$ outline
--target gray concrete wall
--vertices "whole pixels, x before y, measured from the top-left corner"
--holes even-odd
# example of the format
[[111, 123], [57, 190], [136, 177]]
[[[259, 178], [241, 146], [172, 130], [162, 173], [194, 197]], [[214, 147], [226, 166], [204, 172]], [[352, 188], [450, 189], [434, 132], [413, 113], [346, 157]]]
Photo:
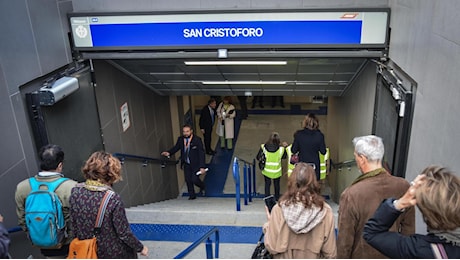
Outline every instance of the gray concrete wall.
[[[460, 9], [460, 1], [454, 0], [433, 1], [427, 0], [420, 1], [416, 0], [397, 1], [391, 0], [390, 5], [392, 10], [391, 29], [390, 58], [395, 62], [418, 83], [412, 130], [406, 174], [407, 180], [412, 180], [427, 166], [431, 164], [440, 164], [450, 168], [459, 174], [460, 164], [458, 157], [458, 149], [460, 142], [460, 118], [458, 114], [460, 110], [460, 72], [460, 31], [458, 27], [460, 20], [458, 13]], [[425, 232], [426, 229], [419, 214], [417, 221], [417, 232]]]
[[132, 1], [118, 0], [79, 0], [73, 2], [74, 10], [80, 12], [96, 12], [100, 11], [107, 12], [136, 11], [178, 11], [209, 10], [260, 9], [287, 9], [310, 8], [359, 8], [388, 7], [388, 0], [325, 0], [321, 1], [315, 0], [136, 0]]
[[0, 35], [2, 35], [0, 42], [0, 117], [1, 121], [0, 158], [0, 187], [2, 200], [0, 210], [5, 217], [5, 223], [8, 228], [17, 224], [14, 201], [14, 193], [16, 185], [19, 181], [37, 173], [37, 165], [35, 155], [35, 150], [25, 109], [25, 103], [20, 94], [19, 87], [27, 82], [44, 75], [71, 62], [68, 40], [65, 32], [66, 24], [64, 20], [65, 14], [72, 9], [71, 2], [51, 0], [44, 1], [10, 1], [0, 1]]
[[[94, 66], [97, 84], [96, 94], [105, 150], [111, 153], [121, 153], [156, 158], [161, 158], [160, 153], [172, 146], [173, 135], [169, 110], [169, 97], [159, 96], [127, 75], [123, 73], [105, 61], [95, 61]], [[123, 166], [123, 181], [116, 185], [116, 190], [120, 192], [126, 207], [155, 202], [177, 197], [178, 189], [176, 170], [174, 166], [170, 166], [163, 168], [158, 164], [149, 163], [145, 168], [141, 162], [126, 161]], [[128, 104], [130, 123], [130, 127], [123, 131], [120, 109], [125, 102]]]
[[[337, 163], [354, 159], [354, 150], [351, 140], [357, 136], [372, 134], [372, 124], [375, 96], [376, 76], [374, 63], [369, 62], [360, 75], [343, 97], [330, 97], [328, 104], [328, 115], [327, 120], [328, 124], [327, 135], [328, 137], [327, 144], [330, 148], [331, 158], [334, 163]], [[351, 184], [354, 179], [359, 175], [359, 171], [355, 166], [350, 169], [344, 168], [342, 170], [334, 169], [329, 176], [329, 181], [333, 192], [332, 197], [334, 201], [338, 202], [342, 191]]]
[[[0, 118], [1, 122], [0, 133], [0, 189], [0, 213], [5, 217], [4, 222], [6, 227], [12, 227], [17, 225], [17, 219], [15, 211], [14, 196], [16, 185], [19, 181], [36, 174], [37, 170], [36, 154], [28, 121], [25, 108], [25, 103], [19, 91], [20, 86], [34, 79], [47, 74], [71, 62], [71, 58], [67, 35], [66, 13], [72, 10], [72, 1], [42, 0], [38, 1], [32, 0], [2, 0], [0, 4], [0, 33], [1, 37], [0, 44]], [[11, 248], [15, 258], [25, 258], [30, 254], [36, 254], [37, 250], [31, 248], [23, 235], [18, 233], [13, 235]]]

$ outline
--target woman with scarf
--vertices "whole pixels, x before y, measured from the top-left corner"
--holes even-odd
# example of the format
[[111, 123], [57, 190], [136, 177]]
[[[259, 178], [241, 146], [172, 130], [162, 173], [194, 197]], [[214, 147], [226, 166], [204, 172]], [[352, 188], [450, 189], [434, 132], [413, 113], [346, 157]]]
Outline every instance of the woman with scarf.
[[[392, 198], [384, 200], [376, 211], [374, 215], [366, 224], [364, 228], [363, 235], [364, 239], [372, 246], [388, 257], [393, 258], [460, 258], [460, 179], [447, 169], [439, 166], [428, 166], [411, 184], [411, 186], [403, 196], [396, 200]], [[410, 236], [405, 236], [398, 233], [388, 231], [400, 214], [407, 209], [415, 205], [418, 207], [428, 228], [428, 235], [415, 234]]]
[[263, 229], [265, 236], [264, 241], [266, 247], [273, 257], [281, 259], [290, 258], [301, 258], [305, 259], [320, 258], [335, 258], [337, 254], [335, 233], [334, 216], [331, 208], [325, 201], [323, 197], [320, 193], [320, 186], [316, 178], [316, 173], [312, 166], [305, 163], [297, 163], [291, 175], [288, 177], [288, 188], [279, 201], [272, 209], [271, 213], [266, 210], [268, 222], [264, 224]]
[[[97, 217], [99, 207], [106, 192], [112, 191], [112, 185], [121, 180], [121, 165], [119, 160], [110, 154], [102, 151], [100, 152], [95, 152], [91, 155], [82, 169], [86, 182], [73, 187], [70, 198], [70, 218], [73, 229], [74, 235], [80, 239], [88, 239], [94, 236], [94, 228]], [[127, 219], [122, 200], [119, 194], [115, 193], [108, 201], [100, 230], [96, 235], [97, 241], [97, 256], [102, 259], [113, 258], [123, 259], [132, 258], [138, 258], [137, 252], [144, 256], [148, 256], [148, 248], [141, 243], [133, 234]]]

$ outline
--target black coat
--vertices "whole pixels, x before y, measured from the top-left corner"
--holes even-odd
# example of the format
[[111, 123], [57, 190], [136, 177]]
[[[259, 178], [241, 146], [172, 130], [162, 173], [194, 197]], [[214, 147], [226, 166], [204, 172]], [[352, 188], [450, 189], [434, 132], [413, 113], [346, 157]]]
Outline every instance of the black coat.
[[[201, 168], [206, 168], [205, 163], [205, 154], [202, 141], [200, 137], [193, 135], [190, 145], [189, 157], [190, 161], [190, 165], [193, 172], [197, 172]], [[184, 136], [179, 136], [175, 145], [175, 146], [167, 151], [172, 155], [176, 153], [179, 149], [181, 153], [181, 164], [185, 164], [184, 147], [185, 147], [184, 142]]]
[[213, 122], [215, 122], [216, 117], [216, 113], [214, 109], [214, 118], [212, 118], [208, 104], [202, 108], [199, 123], [200, 129], [204, 129], [206, 133], [207, 132], [211, 132], [213, 127]]
[[430, 243], [442, 243], [449, 258], [460, 258], [460, 248], [444, 241], [432, 234], [424, 235], [416, 234], [409, 236], [405, 236], [399, 233], [391, 232], [388, 231], [399, 216], [401, 212], [395, 209], [393, 205], [393, 199], [386, 199], [379, 207], [372, 218], [368, 220], [363, 231], [363, 236], [367, 243], [368, 243], [383, 254], [390, 258], [396, 258], [400, 259], [405, 258], [435, 258]]
[[316, 173], [318, 177], [320, 172], [320, 167], [319, 152], [324, 155], [326, 152], [326, 148], [324, 139], [324, 135], [318, 130], [303, 129], [296, 132], [294, 136], [294, 142], [291, 151], [295, 153], [299, 152], [299, 161], [307, 163], [314, 163], [316, 167]]

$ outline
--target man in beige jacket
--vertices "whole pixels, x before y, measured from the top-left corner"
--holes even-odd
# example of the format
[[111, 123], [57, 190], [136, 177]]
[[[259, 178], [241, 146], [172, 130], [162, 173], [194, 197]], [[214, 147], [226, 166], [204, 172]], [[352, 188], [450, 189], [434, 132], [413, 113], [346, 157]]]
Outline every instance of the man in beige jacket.
[[[338, 228], [337, 253], [337, 258], [387, 258], [371, 246], [363, 239], [363, 229], [367, 220], [371, 218], [378, 207], [383, 200], [389, 197], [394, 197], [399, 198], [404, 194], [410, 185], [407, 181], [399, 177], [393, 176], [382, 167], [382, 161], [384, 154], [384, 146], [381, 138], [373, 135], [358, 137], [353, 139], [354, 148], [354, 154], [357, 166], [362, 174], [343, 192], [340, 199], [339, 208]], [[415, 218], [414, 207], [401, 214], [390, 231], [399, 232], [405, 235], [409, 235], [415, 233]]]
[[[40, 167], [40, 171], [34, 178], [41, 182], [52, 182], [64, 177], [62, 173], [64, 154], [63, 150], [59, 146], [50, 144], [43, 147], [39, 150]], [[76, 185], [75, 181], [68, 179], [58, 186], [55, 192], [61, 201], [68, 235], [63, 244], [64, 244], [61, 248], [53, 249], [41, 249], [41, 253], [48, 258], [65, 258], [68, 253], [68, 249], [70, 242], [73, 238], [69, 223], [70, 219], [69, 200], [72, 188]], [[21, 181], [17, 186], [15, 196], [19, 226], [20, 225], [26, 233], [27, 231], [27, 227], [25, 221], [25, 202], [27, 197], [31, 191], [31, 187], [28, 179]]]

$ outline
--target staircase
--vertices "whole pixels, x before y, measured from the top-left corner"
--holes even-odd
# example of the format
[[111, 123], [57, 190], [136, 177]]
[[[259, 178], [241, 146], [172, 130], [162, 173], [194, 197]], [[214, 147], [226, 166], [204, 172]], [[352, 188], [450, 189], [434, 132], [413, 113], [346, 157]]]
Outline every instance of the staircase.
[[[237, 212], [235, 198], [220, 198], [200, 197], [190, 202], [186, 197], [179, 197], [175, 199], [126, 209], [128, 219], [135, 233], [150, 250], [148, 258], [157, 258], [170, 259], [186, 248], [194, 241], [198, 239], [211, 228], [215, 226], [219, 228], [220, 241], [219, 252], [219, 258], [233, 259], [238, 258], [250, 258], [261, 232], [261, 227], [266, 220], [263, 200], [259, 198], [254, 199], [248, 206], [242, 205], [241, 211]], [[186, 258], [202, 259], [206, 257], [204, 242], [200, 247], [191, 252]]]
[[[235, 198], [226, 196], [236, 192], [230, 165], [233, 155], [250, 162], [256, 155], [261, 143], [265, 142], [271, 131], [278, 131], [284, 140], [291, 142], [293, 132], [299, 128], [303, 115], [275, 115], [271, 114], [268, 119], [265, 115], [250, 114], [249, 119], [243, 121], [235, 132], [239, 131], [233, 151], [220, 150], [217, 142], [218, 138], [215, 134], [212, 138], [213, 144], [216, 148], [217, 154], [211, 158], [207, 155], [210, 171], [206, 177], [206, 189], [209, 197], [199, 197], [195, 200], [190, 201], [187, 196], [181, 196], [186, 190], [185, 184], [178, 198], [174, 199], [126, 209], [128, 219], [136, 236], [149, 248], [149, 256], [140, 258], [155, 258], [170, 259], [174, 257], [216, 225], [219, 229], [220, 242], [219, 251], [219, 258], [234, 259], [246, 259], [250, 258], [262, 231], [262, 226], [266, 221], [264, 203], [261, 198], [255, 198], [246, 206], [241, 198], [241, 211], [237, 211]], [[192, 259], [202, 259], [206, 258], [205, 242], [184, 258]], [[256, 191], [260, 194], [264, 194], [264, 179], [257, 170]], [[287, 179], [284, 175], [281, 179], [281, 192], [284, 192], [287, 185]], [[337, 220], [338, 205], [328, 200], [334, 212]], [[326, 183], [323, 192], [326, 198], [330, 196], [330, 188]], [[234, 122], [239, 126], [239, 122]]]

